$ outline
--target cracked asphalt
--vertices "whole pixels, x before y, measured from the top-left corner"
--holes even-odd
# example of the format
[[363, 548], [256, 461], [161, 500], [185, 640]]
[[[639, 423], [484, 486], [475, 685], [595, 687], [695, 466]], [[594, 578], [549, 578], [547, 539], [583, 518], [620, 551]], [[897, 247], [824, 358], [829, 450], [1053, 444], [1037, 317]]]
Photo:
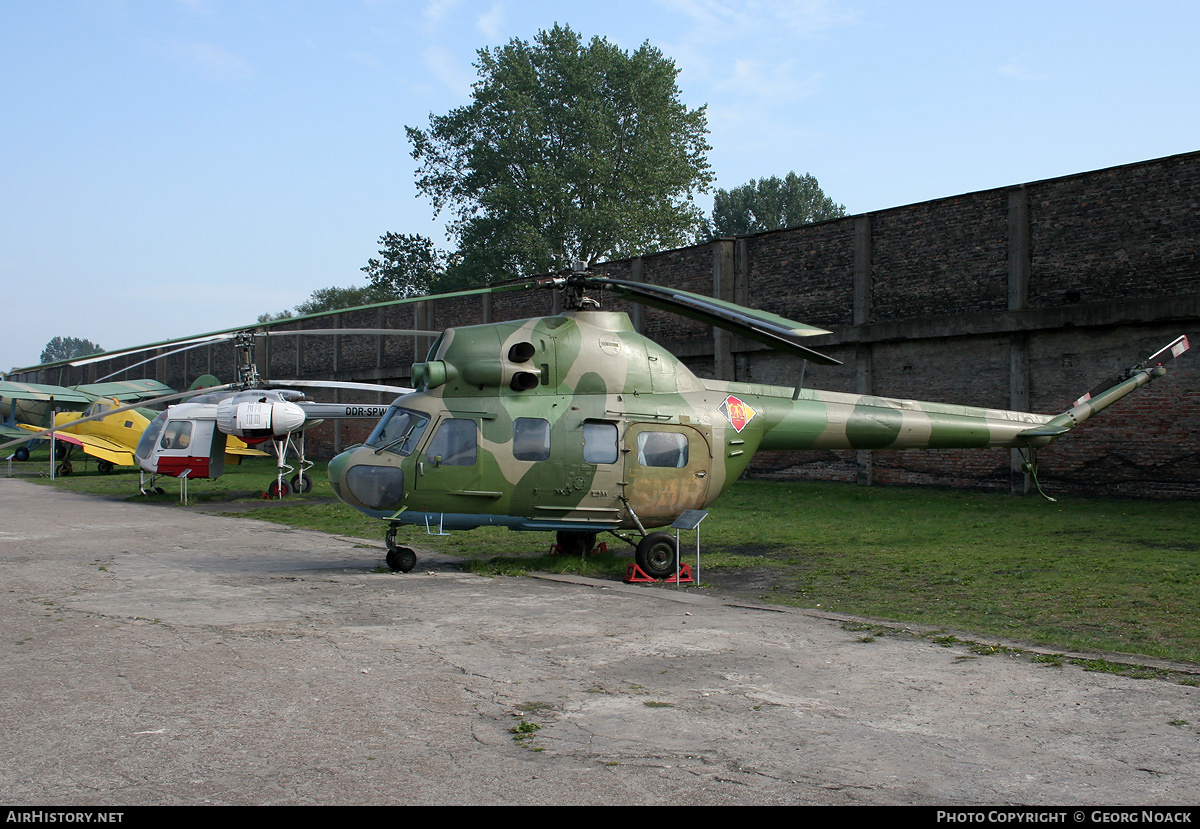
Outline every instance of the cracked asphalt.
[[375, 572], [381, 553], [358, 541], [173, 506], [120, 502], [67, 493], [15, 479], [0, 479], [0, 655], [3, 659], [0, 800], [11, 805], [271, 804], [914, 804], [1175, 805], [1200, 803], [1200, 688], [1159, 680], [1145, 681], [945, 647], [916, 636], [868, 637], [825, 615], [748, 606], [683, 591], [578, 579], [484, 578], [458, 572], [446, 560], [426, 555], [410, 575]]

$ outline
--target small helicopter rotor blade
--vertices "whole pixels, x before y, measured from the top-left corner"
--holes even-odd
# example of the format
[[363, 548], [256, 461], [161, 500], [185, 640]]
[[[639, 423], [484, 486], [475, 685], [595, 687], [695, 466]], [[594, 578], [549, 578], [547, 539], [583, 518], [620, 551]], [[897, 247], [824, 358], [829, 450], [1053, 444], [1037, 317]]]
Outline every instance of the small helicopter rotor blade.
[[1187, 335], [1181, 335], [1147, 359], [1144, 363], [1153, 363], [1160, 360], [1174, 359], [1180, 356], [1189, 350], [1190, 344]]
[[1112, 388], [1124, 382], [1138, 372], [1148, 367], [1161, 366], [1164, 361], [1173, 360], [1189, 350], [1190, 344], [1186, 335], [1181, 335], [1166, 346], [1160, 349], [1143, 361], [1129, 368], [1123, 375], [1103, 381], [1074, 401], [1073, 406], [1077, 406], [1095, 398]]
[[[112, 408], [96, 414], [79, 418], [71, 421], [69, 426], [73, 426], [83, 423], [101, 419], [113, 415], [139, 408], [151, 406], [157, 403], [189, 396], [200, 393], [213, 392], [236, 388], [235, 384], [225, 384], [203, 389], [179, 392], [133, 403], [125, 406]], [[48, 437], [51, 432], [63, 431], [65, 427], [55, 427], [35, 432], [31, 431], [29, 435], [20, 439], [0, 444], [0, 450], [34, 439]]]
[[817, 363], [828, 365], [842, 365], [840, 361], [809, 348], [798, 342], [801, 338], [831, 333], [826, 330], [796, 322], [768, 312], [749, 308], [700, 295], [660, 286], [601, 277], [586, 277], [586, 284], [617, 293], [635, 302], [669, 311], [725, 330]]

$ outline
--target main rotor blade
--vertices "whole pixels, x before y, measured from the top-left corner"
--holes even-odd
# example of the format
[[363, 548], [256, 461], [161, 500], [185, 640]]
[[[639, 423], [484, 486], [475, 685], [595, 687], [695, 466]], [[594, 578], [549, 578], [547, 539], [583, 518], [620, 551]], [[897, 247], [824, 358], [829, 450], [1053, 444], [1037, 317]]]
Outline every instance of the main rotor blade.
[[361, 383], [349, 381], [292, 380], [273, 380], [265, 383], [267, 388], [285, 388], [289, 387], [304, 388], [328, 388], [354, 390], [386, 392], [398, 394], [407, 394], [413, 392], [412, 388], [401, 387], [379, 384]]
[[182, 347], [161, 355], [156, 356], [130, 366], [124, 371], [154, 360], [217, 341], [231, 339], [236, 334], [222, 333], [224, 334], [211, 335], [165, 342], [153, 345], [141, 346], [99, 353], [75, 360], [68, 363], [71, 367], [76, 367], [152, 350], [168, 345], [182, 345]]
[[293, 335], [335, 335], [339, 334], [352, 335], [391, 335], [404, 336], [408, 335], [425, 336], [438, 336], [443, 332], [420, 329], [365, 328], [332, 328], [328, 329], [290, 329], [275, 331], [255, 331], [256, 336], [273, 337]]
[[842, 365], [840, 361], [809, 348], [799, 342], [799, 338], [829, 334], [826, 330], [796, 322], [772, 313], [750, 308], [704, 296], [661, 286], [602, 277], [588, 277], [585, 282], [619, 294], [636, 302], [680, 314], [817, 363], [828, 365]]
[[[70, 361], [68, 365], [76, 367], [162, 348], [166, 345], [182, 345], [182, 347], [134, 363], [97, 381], [101, 382], [153, 361], [217, 342], [233, 339], [243, 332], [231, 332], [186, 339], [101, 353]], [[333, 335], [341, 334], [350, 335], [438, 336], [442, 332], [419, 329], [363, 328], [303, 329], [265, 330], [250, 328], [244, 331], [259, 336]]]
[[[161, 354], [156, 355], [128, 366], [110, 374], [96, 381], [98, 383], [119, 375], [139, 366], [186, 351], [202, 347], [218, 339], [228, 339], [228, 337], [222, 337], [220, 338], [210, 338]], [[70, 365], [83, 365], [84, 363], [73, 363]]]

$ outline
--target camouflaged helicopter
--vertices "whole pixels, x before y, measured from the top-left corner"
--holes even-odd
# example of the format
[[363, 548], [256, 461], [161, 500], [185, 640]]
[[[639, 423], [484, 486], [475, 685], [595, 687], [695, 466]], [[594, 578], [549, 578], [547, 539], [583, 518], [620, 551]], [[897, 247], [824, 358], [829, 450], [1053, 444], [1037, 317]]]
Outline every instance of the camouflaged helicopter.
[[556, 532], [559, 548], [574, 555], [589, 552], [602, 531], [635, 543], [635, 562], [649, 577], [664, 578], [677, 570], [676, 539], [671, 533], [650, 531], [673, 523], [683, 511], [709, 507], [740, 475], [758, 450], [954, 448], [1015, 448], [1025, 453], [1028, 470], [1036, 473], [1036, 451], [1137, 388], [1166, 373], [1154, 360], [1178, 356], [1189, 347], [1183, 336], [1115, 380], [1094, 389], [1061, 414], [1047, 415], [699, 378], [667, 350], [636, 332], [626, 313], [605, 311], [587, 293], [610, 292], [645, 305], [670, 310], [820, 364], [841, 364], [803, 345], [801, 339], [828, 332], [765, 312], [670, 288], [594, 276], [579, 268], [568, 275], [494, 289], [517, 290], [537, 285], [563, 291], [563, 314], [447, 329], [432, 345], [426, 361], [412, 366], [414, 392], [396, 399], [365, 442], [334, 457], [327, 469], [337, 497], [368, 515], [387, 521], [387, 565], [405, 573], [417, 564], [414, 552], [396, 541], [403, 525], [422, 525], [431, 533], [498, 525], [514, 530]]

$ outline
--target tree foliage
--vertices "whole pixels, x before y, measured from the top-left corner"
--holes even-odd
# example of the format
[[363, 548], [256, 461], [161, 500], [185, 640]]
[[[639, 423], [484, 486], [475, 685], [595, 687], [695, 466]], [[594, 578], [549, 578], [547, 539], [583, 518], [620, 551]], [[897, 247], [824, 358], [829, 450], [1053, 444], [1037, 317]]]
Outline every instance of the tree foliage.
[[441, 116], [431, 115], [428, 129], [406, 128], [418, 163], [417, 185], [439, 212], [448, 208], [455, 218], [448, 227], [458, 242], [462, 259], [452, 267], [454, 281], [480, 282], [559, 270], [580, 259], [590, 263], [688, 243], [704, 220], [691, 200], [694, 192], [706, 190], [712, 178], [706, 156], [706, 108], [688, 109], [679, 99], [676, 64], [647, 42], [631, 54], [597, 36], [585, 44], [571, 28], [557, 25], [528, 42], [513, 38], [507, 46], [479, 50], [471, 103]]
[[369, 259], [367, 266], [360, 269], [367, 274], [371, 284], [371, 290], [381, 298], [374, 300], [396, 299], [426, 294], [432, 289], [441, 289], [448, 268], [453, 260], [452, 256], [436, 248], [431, 240], [422, 236], [388, 232], [379, 239], [381, 259]]
[[751, 180], [746, 184], [728, 191], [720, 189], [715, 192], [712, 220], [711, 237], [742, 235], [786, 228], [845, 216], [845, 208], [824, 194], [815, 178], [809, 174], [799, 176], [790, 171], [785, 178], [771, 177], [757, 181]]
[[371, 258], [361, 270], [367, 274], [370, 284], [358, 286], [320, 288], [312, 292], [309, 299], [297, 305], [294, 310], [285, 310], [276, 314], [264, 313], [257, 318], [262, 323], [319, 313], [333, 311], [426, 294], [436, 290], [447, 290], [447, 270], [454, 257], [435, 248], [431, 240], [418, 235], [388, 233], [379, 239], [379, 259]]
[[48, 363], [74, 359], [103, 351], [102, 347], [86, 339], [56, 336], [47, 343], [40, 356], [41, 363]]
[[373, 286], [351, 286], [347, 287], [330, 287], [315, 290], [308, 300], [295, 306], [296, 315], [301, 316], [356, 307], [382, 301], [392, 297], [380, 296]]

